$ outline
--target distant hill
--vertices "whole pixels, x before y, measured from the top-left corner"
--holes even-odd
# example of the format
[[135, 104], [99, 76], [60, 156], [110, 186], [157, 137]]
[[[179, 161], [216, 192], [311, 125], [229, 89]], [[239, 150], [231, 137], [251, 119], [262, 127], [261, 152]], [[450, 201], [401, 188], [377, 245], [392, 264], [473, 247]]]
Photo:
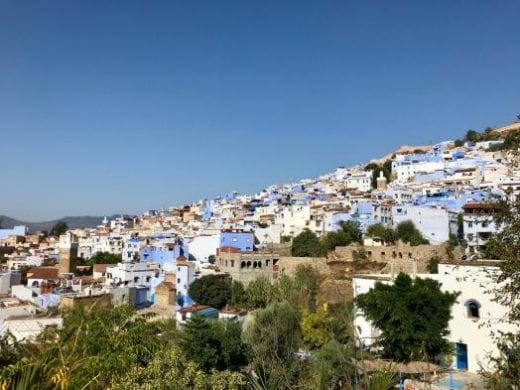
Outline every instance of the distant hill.
[[[104, 217], [94, 216], [72, 216], [61, 218], [56, 220], [41, 222], [30, 222], [22, 221], [6, 216], [1, 215], [0, 218], [2, 228], [11, 228], [17, 225], [24, 225], [28, 227], [30, 232], [33, 233], [39, 230], [43, 230], [50, 231], [55, 224], [59, 221], [65, 221], [70, 229], [83, 228], [92, 228], [100, 225]], [[111, 216], [107, 216], [110, 220]]]

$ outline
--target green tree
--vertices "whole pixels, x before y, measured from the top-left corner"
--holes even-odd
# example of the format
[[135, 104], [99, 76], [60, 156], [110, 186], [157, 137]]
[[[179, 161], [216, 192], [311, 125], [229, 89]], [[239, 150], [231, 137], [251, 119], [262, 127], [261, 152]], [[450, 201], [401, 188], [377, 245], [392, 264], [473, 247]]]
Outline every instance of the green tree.
[[477, 131], [473, 130], [469, 130], [466, 132], [465, 139], [466, 141], [473, 142], [478, 142], [480, 138], [480, 134]]
[[366, 234], [369, 237], [382, 239], [385, 243], [394, 243], [397, 239], [395, 231], [391, 228], [387, 227], [380, 223], [376, 223], [367, 227]]
[[208, 261], [210, 264], [214, 264], [216, 260], [216, 256], [214, 255], [209, 255], [208, 257]]
[[55, 237], [59, 237], [60, 235], [65, 233], [68, 229], [68, 226], [66, 222], [62, 221], [58, 221], [52, 228], [50, 232], [50, 235]]
[[383, 347], [383, 357], [400, 361], [423, 360], [434, 361], [439, 354], [451, 352], [451, 345], [445, 338], [448, 334], [448, 324], [451, 317], [451, 308], [457, 299], [458, 293], [441, 292], [440, 283], [431, 279], [423, 279], [417, 278], [412, 280], [410, 276], [400, 273], [392, 285], [383, 284], [378, 282], [368, 293], [360, 295], [355, 300], [356, 304], [365, 314], [366, 318], [372, 322], [381, 332], [377, 344]]
[[306, 228], [305, 230], [293, 239], [292, 246], [292, 256], [299, 257], [320, 257], [326, 255], [326, 250], [318, 238], [315, 233]]
[[218, 309], [221, 309], [231, 302], [232, 294], [232, 285], [230, 276], [222, 274], [209, 274], [201, 277], [195, 280], [190, 286], [188, 292], [189, 296], [196, 302], [203, 305], [208, 305]]
[[[499, 272], [492, 275], [494, 283], [494, 300], [503, 306], [508, 308], [508, 315], [504, 320], [513, 325], [513, 329], [520, 321], [520, 198], [512, 203], [501, 202], [498, 208], [500, 212], [494, 217], [498, 232], [489, 238], [486, 249], [486, 257], [503, 260], [499, 265]], [[502, 389], [520, 389], [520, 332], [515, 331], [495, 333], [496, 343], [499, 352], [498, 356], [492, 356], [491, 360], [496, 365], [496, 373], [484, 373], [491, 388]]]
[[413, 246], [416, 246], [425, 244], [429, 244], [429, 241], [422, 236], [421, 232], [417, 229], [415, 225], [411, 220], [407, 220], [402, 222], [397, 225], [396, 230], [396, 237], [406, 243], [408, 243]]
[[122, 261], [122, 258], [120, 254], [115, 254], [108, 252], [97, 252], [87, 260], [86, 259], [86, 264], [92, 265], [97, 264], [116, 264]]
[[323, 247], [327, 250], [334, 250], [338, 246], [347, 246], [355, 242], [362, 243], [362, 234], [359, 222], [355, 221], [340, 221], [340, 229], [336, 232], [330, 232], [325, 235], [322, 240]]
[[245, 347], [242, 343], [241, 338], [242, 329], [240, 323], [233, 321], [223, 321], [207, 320], [200, 316], [193, 316], [187, 322], [184, 329], [179, 338], [179, 345], [187, 358], [195, 363], [208, 373], [211, 369], [224, 370], [237, 370], [246, 363], [245, 354]]
[[246, 306], [250, 309], [260, 308], [264, 308], [269, 305], [269, 304], [278, 300], [278, 291], [268, 278], [261, 276], [250, 282], [247, 287], [246, 292]]
[[440, 258], [438, 256], [434, 256], [429, 259], [427, 264], [426, 267], [428, 272], [432, 274], [437, 274], [438, 272], [438, 266], [440, 262]]
[[64, 312], [64, 321], [62, 329], [48, 328], [37, 338], [38, 348], [27, 358], [19, 360], [8, 372], [2, 372], [2, 382], [8, 384], [12, 388], [38, 388], [42, 389], [53, 388], [71, 389], [90, 388], [106, 388], [112, 379], [121, 375], [132, 367], [147, 365], [159, 351], [167, 345], [174, 329], [170, 322], [148, 322], [136, 315], [134, 310], [128, 307], [122, 306], [114, 308], [93, 308], [89, 310], [79, 309]]
[[258, 310], [255, 314], [254, 320], [248, 326], [244, 334], [244, 340], [249, 345], [250, 363], [255, 373], [266, 387], [273, 388], [291, 388], [291, 384], [295, 379], [295, 375], [297, 371], [297, 364], [296, 353], [300, 344], [300, 332], [298, 312], [287, 302], [275, 303], [264, 309]]
[[154, 358], [148, 365], [143, 367], [137, 366], [132, 367], [122, 375], [114, 378], [108, 390], [125, 390], [129, 389], [142, 390], [159, 390], [182, 389], [205, 390], [240, 390], [245, 388], [246, 384], [246, 379], [242, 374], [228, 371], [215, 371], [205, 372], [194, 362], [187, 359], [179, 348], [175, 347], [171, 347], [157, 354]]

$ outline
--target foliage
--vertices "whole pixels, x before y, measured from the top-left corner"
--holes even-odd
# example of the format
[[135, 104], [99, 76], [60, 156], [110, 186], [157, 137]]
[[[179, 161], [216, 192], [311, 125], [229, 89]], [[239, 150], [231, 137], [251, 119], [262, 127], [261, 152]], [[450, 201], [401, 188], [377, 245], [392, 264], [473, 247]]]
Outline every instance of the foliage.
[[377, 188], [377, 178], [380, 176], [380, 172], [383, 172], [384, 177], [387, 179], [387, 182], [390, 182], [392, 178], [392, 160], [388, 159], [381, 165], [374, 163], [370, 163], [365, 166], [365, 171], [372, 170], [372, 175], [371, 182], [372, 188]]
[[438, 266], [440, 262], [440, 258], [437, 256], [432, 256], [428, 261], [427, 266], [426, 264], [427, 271], [431, 274], [437, 274], [438, 272]]
[[250, 363], [255, 373], [259, 377], [261, 382], [267, 384], [274, 381], [281, 388], [288, 388], [294, 379], [297, 361], [295, 356], [300, 344], [299, 317], [297, 311], [287, 302], [273, 304], [264, 309], [258, 310], [252, 323], [248, 325], [244, 335], [244, 340], [249, 345]]
[[470, 129], [470, 130], [467, 131], [464, 139], [469, 142], [478, 142], [480, 138], [478, 132]]
[[[94, 308], [88, 311], [80, 309], [65, 312], [63, 328], [48, 328], [38, 337], [39, 348], [27, 358], [19, 360], [11, 369], [10, 373], [3, 375], [3, 382], [14, 386], [26, 386], [21, 388], [105, 388], [113, 377], [121, 375], [131, 367], [147, 365], [159, 350], [165, 346], [173, 330], [171, 323], [159, 322], [148, 323], [142, 318], [135, 315], [135, 311], [128, 307], [123, 306], [109, 309]], [[162, 333], [163, 337], [157, 335]]]
[[245, 377], [241, 374], [228, 371], [224, 371], [218, 372], [213, 370], [208, 373], [203, 371], [193, 362], [186, 359], [179, 348], [175, 347], [171, 347], [156, 355], [152, 361], [145, 367], [134, 367], [121, 376], [114, 379], [109, 389], [112, 390], [124, 390], [128, 389], [143, 390], [160, 390], [179, 389], [208, 390], [237, 390], [245, 388], [246, 382]]
[[418, 279], [412, 280], [408, 275], [400, 273], [392, 285], [376, 283], [375, 287], [366, 294], [359, 295], [356, 299], [357, 306], [364, 312], [366, 316], [382, 333], [377, 343], [383, 347], [383, 356], [400, 361], [423, 360], [434, 361], [439, 354], [450, 352], [450, 345], [444, 337], [448, 334], [448, 323], [451, 317], [451, 306], [455, 303], [458, 293], [441, 292], [440, 283], [431, 279]]
[[396, 230], [396, 237], [406, 243], [408, 243], [413, 246], [429, 244], [429, 241], [422, 236], [421, 232], [417, 229], [415, 225], [411, 220], [407, 220], [402, 222], [397, 225]]
[[282, 235], [281, 238], [281, 242], [283, 243], [287, 243], [291, 242], [292, 238], [291, 236], [286, 235]]
[[368, 259], [368, 255], [367, 251], [363, 248], [358, 248], [360, 249], [353, 250], [352, 254], [353, 260], [354, 262], [358, 262], [367, 261]]
[[97, 252], [86, 261], [86, 264], [90, 265], [99, 264], [116, 264], [122, 261], [122, 258], [120, 254], [115, 254], [108, 252]]
[[301, 327], [302, 339], [305, 345], [312, 349], [318, 348], [330, 341], [331, 337], [330, 329], [332, 325], [333, 318], [329, 314], [325, 307], [320, 307], [314, 313], [307, 310], [303, 311], [301, 322]]
[[355, 352], [351, 344], [342, 344], [335, 340], [330, 341], [314, 352], [313, 351], [311, 362], [311, 371], [313, 379], [313, 387], [319, 389], [326, 389], [347, 388], [345, 384], [350, 384], [356, 376], [356, 370], [352, 360], [355, 356]]
[[[514, 325], [519, 323], [520, 319], [520, 198], [509, 204], [502, 202], [499, 208], [499, 212], [495, 217], [498, 233], [492, 235], [488, 241], [486, 251], [486, 257], [504, 260], [499, 264], [500, 272], [492, 275], [494, 283], [494, 300], [503, 306], [508, 308], [508, 315], [504, 320]], [[491, 357], [496, 367], [496, 385], [505, 384], [507, 388], [520, 388], [520, 332], [499, 333], [496, 337], [496, 342], [500, 353], [499, 357]]]
[[503, 143], [494, 145], [490, 147], [490, 151], [497, 151], [501, 150], [510, 151], [517, 151], [520, 147], [520, 130], [512, 130], [507, 132]]
[[323, 238], [322, 243], [326, 250], [334, 250], [336, 246], [346, 246], [351, 244], [355, 242], [362, 243], [362, 234], [359, 222], [355, 221], [340, 221], [340, 229], [336, 232], [330, 232], [326, 234]]
[[68, 229], [68, 226], [66, 222], [62, 221], [58, 221], [52, 228], [50, 232], [50, 235], [55, 237], [59, 237], [60, 235], [65, 233]]
[[293, 239], [292, 246], [292, 256], [299, 257], [320, 257], [326, 255], [326, 248], [322, 244], [318, 238], [315, 233], [306, 228], [305, 230]]
[[392, 228], [387, 227], [380, 223], [379, 223], [368, 226], [366, 231], [366, 235], [373, 238], [378, 238], [382, 239], [385, 243], [393, 243], [397, 240], [396, 233]]
[[274, 295], [280, 299], [278, 300], [287, 300], [294, 308], [303, 309], [314, 311], [316, 307], [316, 303], [319, 287], [320, 277], [318, 271], [309, 265], [298, 265], [292, 278], [282, 274], [275, 288], [277, 290]]
[[7, 332], [2, 336], [0, 338], [0, 368], [5, 367], [9, 365], [14, 364], [28, 353], [27, 348], [24, 347], [23, 344], [19, 343], [16, 339], [11, 333]]
[[187, 320], [184, 330], [179, 337], [179, 344], [185, 356], [207, 372], [212, 369], [221, 370], [231, 369], [232, 370], [237, 370], [246, 363], [245, 358], [245, 348], [241, 340], [241, 335], [242, 331], [240, 323], [233, 321], [223, 321], [207, 320], [200, 316], [194, 316]]
[[208, 261], [210, 264], [214, 264], [216, 261], [216, 256], [212, 254], [213, 255], [209, 255], [208, 257]]
[[276, 287], [272, 285], [271, 281], [267, 278], [262, 276], [252, 281], [251, 281], [247, 287], [246, 294], [246, 307], [250, 309], [259, 308], [264, 308], [273, 302], [277, 300], [276, 297], [277, 294]]
[[189, 296], [196, 302], [203, 305], [208, 305], [215, 308], [220, 309], [224, 307], [231, 302], [232, 294], [232, 285], [230, 276], [222, 274], [209, 274], [201, 277], [195, 280], [190, 286], [188, 292]]

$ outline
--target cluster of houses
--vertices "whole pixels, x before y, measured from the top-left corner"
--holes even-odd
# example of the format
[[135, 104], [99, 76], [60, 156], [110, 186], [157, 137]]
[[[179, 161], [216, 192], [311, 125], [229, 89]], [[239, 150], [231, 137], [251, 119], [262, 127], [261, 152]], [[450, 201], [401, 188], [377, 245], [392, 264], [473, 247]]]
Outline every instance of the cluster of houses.
[[[33, 335], [50, 322], [58, 324], [61, 319], [45, 317], [44, 310], [53, 306], [128, 304], [159, 315], [175, 316], [181, 324], [194, 313], [211, 317], [242, 318], [244, 313], [230, 310], [221, 312], [195, 303], [188, 294], [189, 285], [201, 275], [218, 272], [230, 274], [232, 278], [247, 283], [260, 276], [277, 279], [280, 257], [287, 248], [286, 242], [308, 229], [320, 237], [339, 229], [343, 221], [357, 221], [364, 232], [368, 226], [378, 223], [390, 227], [410, 219], [431, 245], [442, 244], [455, 235], [463, 245], [468, 265], [458, 265], [456, 270], [445, 264], [436, 277], [449, 289], [472, 289], [460, 312], [475, 321], [474, 306], [491, 317], [501, 315], [500, 308], [482, 296], [480, 269], [497, 265], [477, 265], [489, 238], [498, 229], [493, 221], [497, 200], [516, 197], [520, 190], [520, 172], [507, 153], [488, 149], [501, 140], [456, 145], [451, 141], [407, 151], [401, 150], [371, 164], [337, 168], [334, 172], [312, 179], [270, 186], [255, 194], [230, 193], [224, 196], [161, 210], [149, 210], [141, 215], [104, 219], [98, 227], [69, 230], [59, 237], [50, 237], [41, 232], [30, 232], [23, 226], [0, 230], [0, 255], [3, 259], [0, 281], [0, 332], [10, 331], [21, 338]], [[483, 336], [472, 326], [473, 335], [463, 333], [466, 322], [455, 322], [453, 329], [460, 357], [466, 352], [467, 359], [460, 358], [459, 368], [477, 370], [471, 344]], [[365, 276], [354, 280], [354, 294], [365, 291], [380, 278], [391, 284], [392, 275]], [[117, 264], [94, 264], [90, 273], [84, 263], [94, 255], [107, 252], [121, 258]], [[378, 335], [362, 317], [356, 325], [366, 346]], [[467, 273], [472, 286], [459, 284], [454, 276], [459, 272]], [[374, 170], [391, 160], [391, 176], [384, 176], [382, 170]]]

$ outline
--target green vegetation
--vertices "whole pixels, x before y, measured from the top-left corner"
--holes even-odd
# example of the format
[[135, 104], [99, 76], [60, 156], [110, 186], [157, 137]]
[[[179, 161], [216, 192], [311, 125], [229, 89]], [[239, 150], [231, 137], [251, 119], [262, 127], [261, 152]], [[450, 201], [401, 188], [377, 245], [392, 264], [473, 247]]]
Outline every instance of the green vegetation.
[[395, 231], [391, 228], [385, 226], [379, 223], [368, 226], [365, 234], [369, 237], [382, 239], [386, 243], [393, 243], [397, 240], [397, 236]]
[[100, 264], [116, 264], [122, 261], [121, 255], [119, 254], [115, 254], [108, 252], [97, 252], [87, 260], [84, 262], [89, 265]]
[[322, 244], [316, 234], [309, 230], [310, 229], [306, 229], [293, 239], [292, 246], [292, 256], [301, 257], [320, 257], [326, 255], [326, 248]]
[[408, 220], [409, 221], [404, 221], [398, 224], [396, 228], [396, 234], [397, 238], [404, 242], [409, 244], [412, 246], [416, 246], [420, 245], [429, 244], [429, 241], [422, 236], [421, 232], [417, 229], [415, 225], [412, 221]]
[[428, 272], [432, 274], [437, 274], [438, 272], [438, 266], [440, 262], [441, 259], [437, 256], [434, 256], [429, 259], [427, 264], [426, 267]]
[[59, 237], [60, 235], [65, 233], [68, 229], [68, 226], [66, 222], [62, 221], [58, 221], [52, 228], [50, 232], [50, 235], [55, 237]]
[[381, 165], [374, 163], [370, 163], [365, 166], [365, 171], [372, 170], [372, 177], [371, 182], [372, 188], [377, 188], [377, 179], [380, 175], [381, 170], [388, 183], [392, 180], [392, 159], [387, 160]]
[[326, 249], [327, 251], [334, 250], [336, 246], [345, 246], [349, 245], [353, 243], [362, 243], [362, 234], [359, 223], [355, 221], [341, 221], [339, 230], [335, 232], [330, 232], [325, 235], [322, 240], [322, 244]]
[[189, 296], [194, 299], [197, 303], [214, 307], [220, 309], [224, 307], [231, 302], [232, 294], [232, 283], [229, 275], [219, 274], [209, 274], [211, 275], [206, 275], [195, 280], [190, 286], [188, 292]]
[[232, 370], [238, 370], [247, 363], [245, 355], [246, 350], [241, 340], [242, 327], [240, 323], [233, 321], [225, 321], [207, 320], [199, 316], [194, 316], [187, 321], [184, 331], [180, 334], [179, 341], [179, 345], [186, 358], [194, 362], [205, 371], [209, 371], [213, 369], [221, 371], [229, 369]]
[[435, 361], [440, 354], [448, 354], [451, 350], [451, 345], [444, 337], [448, 335], [448, 323], [451, 317], [451, 306], [455, 303], [458, 293], [441, 292], [440, 283], [431, 279], [418, 279], [412, 280], [410, 276], [400, 273], [392, 285], [383, 284], [378, 282], [372, 290], [365, 294], [359, 295], [356, 299], [356, 305], [364, 312], [366, 316], [382, 333], [377, 343], [383, 348], [383, 357], [405, 362], [416, 360]]
[[[520, 199], [511, 204], [502, 203], [499, 211], [494, 220], [500, 232], [492, 235], [487, 244], [486, 253], [486, 258], [500, 259], [504, 260], [499, 264], [500, 272], [493, 276], [494, 280], [494, 286], [495, 301], [508, 308], [509, 308], [507, 317], [502, 319], [516, 326], [520, 321], [520, 224]], [[488, 387], [492, 389], [520, 389], [520, 331], [516, 331], [496, 334], [496, 342], [499, 352], [498, 356], [493, 356], [492, 360], [497, 369], [493, 372], [482, 372], [487, 380]]]
[[210, 264], [214, 264], [216, 261], [216, 256], [214, 255], [209, 255], [208, 257], [208, 261]]

